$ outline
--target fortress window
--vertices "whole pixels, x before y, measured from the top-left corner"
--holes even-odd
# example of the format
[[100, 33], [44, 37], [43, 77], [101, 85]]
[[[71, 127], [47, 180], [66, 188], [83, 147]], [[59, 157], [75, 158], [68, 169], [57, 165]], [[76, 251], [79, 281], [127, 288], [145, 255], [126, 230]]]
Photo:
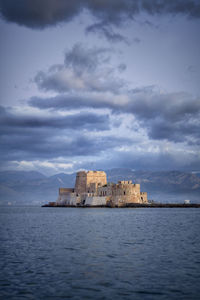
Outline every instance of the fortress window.
[[124, 196], [126, 194], [124, 190]]

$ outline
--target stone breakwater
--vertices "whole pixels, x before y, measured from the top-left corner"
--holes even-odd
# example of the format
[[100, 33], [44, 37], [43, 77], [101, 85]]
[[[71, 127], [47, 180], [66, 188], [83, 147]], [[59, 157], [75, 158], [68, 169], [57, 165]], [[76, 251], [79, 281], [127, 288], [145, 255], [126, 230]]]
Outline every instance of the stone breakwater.
[[145, 204], [133, 203], [127, 204], [123, 206], [114, 206], [102, 205], [92, 206], [78, 205], [80, 206], [72, 205], [59, 205], [55, 202], [51, 202], [51, 203], [43, 205], [42, 207], [66, 207], [87, 208], [200, 208], [200, 204], [194, 203], [187, 204], [181, 203], [153, 203]]

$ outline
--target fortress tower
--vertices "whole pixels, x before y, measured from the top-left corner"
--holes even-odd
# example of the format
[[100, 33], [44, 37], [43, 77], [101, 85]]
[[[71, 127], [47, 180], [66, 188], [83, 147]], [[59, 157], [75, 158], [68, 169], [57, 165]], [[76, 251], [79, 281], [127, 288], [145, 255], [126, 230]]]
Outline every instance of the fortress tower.
[[92, 171], [84, 172], [86, 171], [81, 171], [77, 173], [76, 177], [75, 192], [77, 195], [83, 193], [93, 193], [93, 194], [97, 193], [98, 188], [107, 184], [107, 182], [106, 173], [103, 171]]

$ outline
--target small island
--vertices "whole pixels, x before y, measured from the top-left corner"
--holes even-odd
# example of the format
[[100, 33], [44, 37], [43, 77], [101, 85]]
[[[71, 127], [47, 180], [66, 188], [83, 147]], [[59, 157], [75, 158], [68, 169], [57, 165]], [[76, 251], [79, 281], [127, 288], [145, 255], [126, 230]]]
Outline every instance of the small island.
[[43, 207], [108, 207], [112, 208], [129, 207], [144, 207], [161, 208], [167, 207], [171, 208], [176, 207], [200, 207], [200, 204], [190, 203], [157, 203], [153, 201], [148, 201], [147, 192], [140, 192], [140, 184], [133, 184], [132, 181], [118, 181], [118, 183], [111, 183], [107, 182], [107, 177], [105, 171], [81, 171], [77, 173], [75, 187], [73, 188], [59, 188], [59, 194], [58, 198], [56, 202], [50, 202], [47, 204], [43, 205]]

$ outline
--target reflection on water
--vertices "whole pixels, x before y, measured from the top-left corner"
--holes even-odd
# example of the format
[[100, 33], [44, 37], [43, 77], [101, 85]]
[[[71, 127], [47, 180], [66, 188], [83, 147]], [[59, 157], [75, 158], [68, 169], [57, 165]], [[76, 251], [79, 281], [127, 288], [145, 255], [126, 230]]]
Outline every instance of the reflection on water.
[[153, 299], [199, 299], [200, 289], [198, 282], [200, 278], [200, 237], [199, 233], [200, 223], [200, 209], [102, 209], [18, 207], [11, 207], [7, 208], [1, 208], [0, 217], [1, 230], [0, 235], [0, 256], [1, 260], [0, 293], [3, 299]]

